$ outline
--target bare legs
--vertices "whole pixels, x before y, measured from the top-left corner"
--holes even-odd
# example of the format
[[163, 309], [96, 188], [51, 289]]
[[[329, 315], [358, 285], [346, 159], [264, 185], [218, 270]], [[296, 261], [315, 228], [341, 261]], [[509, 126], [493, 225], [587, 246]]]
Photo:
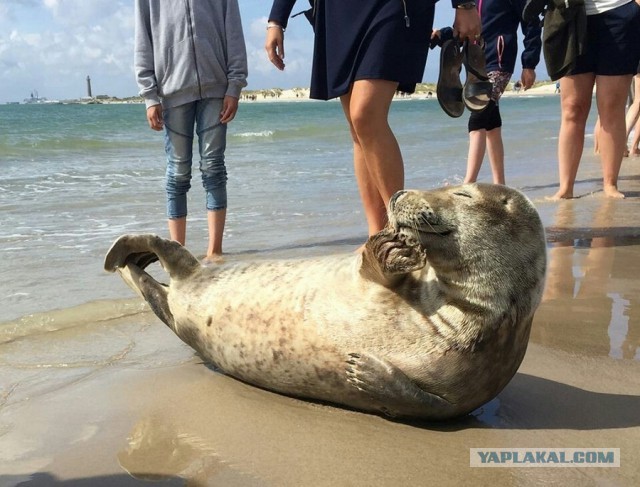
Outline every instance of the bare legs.
[[591, 104], [592, 91], [595, 83], [599, 122], [597, 129], [598, 150], [601, 160], [603, 175], [603, 189], [606, 196], [617, 198], [625, 197], [617, 188], [618, 176], [623, 155], [626, 147], [625, 104], [631, 76], [595, 76], [593, 72], [565, 77], [561, 79], [561, 97], [562, 115], [558, 146], [559, 175], [560, 187], [552, 199], [572, 198], [575, 181], [584, 146], [585, 127]]
[[634, 95], [632, 104], [629, 107], [626, 113], [626, 136], [628, 140], [628, 137], [639, 119], [640, 111], [640, 74], [636, 74], [633, 78], [633, 83]]
[[223, 234], [226, 218], [226, 209], [220, 210], [208, 210], [207, 212], [209, 239], [207, 253], [207, 258], [214, 258], [222, 255], [222, 244]]
[[[207, 211], [207, 218], [209, 239], [206, 258], [210, 259], [214, 259], [222, 255], [222, 240], [226, 217], [226, 209], [223, 210]], [[176, 241], [184, 246], [186, 241], [186, 217], [169, 220], [168, 224], [170, 239]]]
[[573, 188], [584, 145], [585, 127], [591, 105], [592, 92], [596, 76], [592, 73], [570, 76], [565, 76], [560, 80], [561, 112], [561, 123], [559, 135], [558, 148], [559, 175], [560, 187], [552, 199], [565, 199], [573, 197]]
[[640, 155], [640, 151], [639, 147], [640, 143], [640, 117], [639, 117], [635, 125], [634, 132], [634, 137], [632, 142], [630, 146], [630, 154], [635, 156]]
[[464, 182], [468, 183], [476, 181], [486, 151], [488, 154], [492, 172], [493, 184], [505, 184], [504, 165], [504, 148], [501, 133], [501, 126], [489, 131], [482, 129], [469, 132], [469, 140], [470, 140], [467, 165], [467, 170]]
[[388, 123], [388, 115], [392, 99], [398, 83], [384, 80], [358, 80], [353, 83], [351, 91], [340, 98], [345, 116], [349, 124], [354, 146], [354, 170], [368, 226], [369, 237], [384, 229], [387, 222], [387, 214], [386, 207], [392, 195], [404, 187], [404, 169], [401, 153], [396, 139]]
[[168, 224], [170, 239], [176, 241], [184, 246], [186, 241], [186, 217], [181, 218], [168, 219]]
[[631, 80], [631, 75], [625, 76], [597, 76], [596, 93], [598, 111], [600, 118], [599, 145], [603, 176], [603, 187], [606, 197], [624, 198], [623, 194], [617, 188], [618, 175], [626, 147], [627, 140], [625, 118], [625, 106], [628, 88]]

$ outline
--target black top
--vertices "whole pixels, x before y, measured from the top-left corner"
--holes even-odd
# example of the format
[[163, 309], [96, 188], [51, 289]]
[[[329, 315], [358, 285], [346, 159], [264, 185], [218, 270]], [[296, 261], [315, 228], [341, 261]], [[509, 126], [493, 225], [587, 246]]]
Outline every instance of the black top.
[[[421, 82], [425, 67], [433, 21], [435, 0], [313, 0], [315, 23], [315, 37], [310, 92], [310, 98], [327, 100], [347, 94], [353, 81], [365, 79], [381, 79], [399, 82], [398, 90], [410, 93], [414, 91], [416, 83]], [[296, 0], [274, 0], [269, 19], [286, 27]], [[310, 4], [304, 1], [301, 10], [308, 8]], [[293, 21], [307, 22], [300, 16]], [[451, 0], [457, 4], [465, 0]]]

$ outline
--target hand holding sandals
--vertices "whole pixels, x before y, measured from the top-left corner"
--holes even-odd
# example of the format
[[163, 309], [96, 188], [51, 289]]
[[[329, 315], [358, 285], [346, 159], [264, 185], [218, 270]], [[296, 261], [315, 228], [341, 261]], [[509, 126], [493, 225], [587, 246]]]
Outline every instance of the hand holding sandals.
[[472, 42], [480, 38], [481, 32], [481, 21], [477, 8], [465, 9], [461, 9], [459, 8], [455, 10], [455, 17], [453, 25], [453, 32], [454, 38], [458, 38], [460, 42], [467, 40]]

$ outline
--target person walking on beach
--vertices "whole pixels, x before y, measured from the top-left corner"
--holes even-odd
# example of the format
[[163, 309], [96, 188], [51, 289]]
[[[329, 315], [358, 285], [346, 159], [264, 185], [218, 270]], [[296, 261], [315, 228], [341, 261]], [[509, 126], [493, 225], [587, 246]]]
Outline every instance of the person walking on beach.
[[555, 200], [573, 198], [575, 181], [584, 146], [585, 128], [591, 105], [592, 95], [595, 83], [597, 109], [599, 118], [598, 147], [603, 173], [603, 190], [607, 197], [624, 198], [624, 194], [618, 190], [618, 176], [626, 146], [625, 106], [632, 76], [636, 74], [640, 55], [640, 0], [584, 0], [587, 19], [586, 48], [576, 59], [573, 68], [560, 80], [561, 118], [558, 146], [559, 180], [560, 188], [551, 198]]
[[634, 139], [635, 139], [631, 146], [631, 148], [626, 150], [626, 155], [633, 154], [637, 155], [637, 141], [639, 137], [638, 130], [638, 124], [640, 121], [640, 62], [637, 68], [637, 73], [633, 78], [630, 90], [630, 98], [631, 102], [627, 109], [625, 122], [626, 124], [626, 142], [634, 129], [636, 131]]
[[508, 85], [514, 71], [518, 48], [518, 39], [517, 32], [520, 25], [524, 34], [524, 49], [521, 56], [522, 70], [521, 78], [515, 84], [526, 91], [532, 87], [536, 77], [535, 69], [539, 62], [542, 45], [540, 22], [526, 22], [522, 20], [522, 14], [526, 0], [480, 0], [478, 7], [482, 24], [482, 35], [485, 45], [486, 71], [493, 85], [489, 103], [483, 111], [471, 112], [468, 123], [469, 145], [465, 183], [476, 182], [486, 152], [488, 152], [493, 184], [505, 184], [504, 159], [504, 149], [501, 131], [502, 123], [499, 107], [499, 100]]
[[[436, 0], [314, 0], [312, 10], [307, 13], [314, 25], [315, 37], [310, 94], [311, 98], [324, 100], [339, 98], [353, 138], [354, 170], [367, 221], [369, 235], [373, 235], [383, 229], [387, 222], [386, 206], [393, 194], [404, 187], [404, 167], [400, 149], [388, 122], [390, 106], [396, 91], [411, 93], [422, 79], [429, 47]], [[284, 34], [288, 19], [296, 0], [274, 0], [268, 20], [265, 48], [270, 61], [281, 71], [285, 68]], [[454, 29], [461, 39], [476, 38], [480, 33], [480, 23], [474, 0], [451, 0], [455, 11]]]
[[225, 156], [227, 124], [236, 116], [241, 89], [247, 85], [247, 60], [245, 44], [237, 0], [186, 0], [180, 3], [169, 0], [135, 0], [135, 65], [136, 79], [147, 110], [147, 119], [151, 129], [165, 132], [167, 210], [170, 238], [184, 245], [186, 240], [187, 196], [190, 187], [194, 130], [198, 136], [202, 182], [205, 190], [209, 238], [206, 258], [212, 259], [222, 254], [222, 240], [226, 217], [227, 201]]

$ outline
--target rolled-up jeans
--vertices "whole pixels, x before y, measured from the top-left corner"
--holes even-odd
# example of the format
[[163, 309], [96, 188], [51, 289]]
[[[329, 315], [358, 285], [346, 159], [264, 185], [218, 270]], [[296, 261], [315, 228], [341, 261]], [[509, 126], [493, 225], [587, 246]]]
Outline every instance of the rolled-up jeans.
[[187, 193], [191, 186], [191, 173], [193, 150], [194, 128], [198, 138], [202, 183], [206, 193], [206, 209], [211, 210], [221, 210], [227, 208], [227, 194], [226, 190], [227, 176], [224, 154], [226, 146], [226, 137], [227, 125], [220, 122], [220, 113], [222, 109], [223, 99], [209, 98], [162, 110], [165, 129], [165, 150], [167, 158], [166, 181], [167, 203], [167, 214], [170, 219], [187, 217]]

